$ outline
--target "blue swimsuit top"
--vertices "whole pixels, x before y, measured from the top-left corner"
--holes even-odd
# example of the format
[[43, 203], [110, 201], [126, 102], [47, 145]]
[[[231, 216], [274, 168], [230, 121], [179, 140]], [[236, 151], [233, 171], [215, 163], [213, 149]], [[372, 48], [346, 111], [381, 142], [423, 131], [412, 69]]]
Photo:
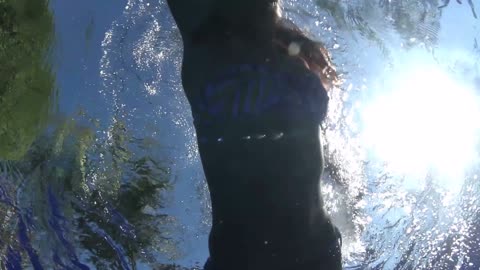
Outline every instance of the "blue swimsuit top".
[[286, 70], [274, 69], [270, 66], [258, 64], [233, 66], [224, 72], [200, 91], [196, 93], [190, 100], [195, 125], [200, 142], [217, 141], [229, 138], [240, 138], [252, 135], [268, 136], [275, 134], [292, 132], [306, 126], [318, 126], [326, 115], [329, 97], [318, 76], [310, 72], [295, 72]]

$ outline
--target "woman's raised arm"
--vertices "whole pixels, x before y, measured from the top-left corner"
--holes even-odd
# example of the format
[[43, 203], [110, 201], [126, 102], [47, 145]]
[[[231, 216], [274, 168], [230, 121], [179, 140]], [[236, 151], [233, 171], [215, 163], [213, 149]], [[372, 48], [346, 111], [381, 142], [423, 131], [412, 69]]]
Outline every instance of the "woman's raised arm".
[[214, 0], [167, 0], [168, 5], [184, 40], [184, 42], [189, 39], [198, 26], [207, 19], [211, 12]]

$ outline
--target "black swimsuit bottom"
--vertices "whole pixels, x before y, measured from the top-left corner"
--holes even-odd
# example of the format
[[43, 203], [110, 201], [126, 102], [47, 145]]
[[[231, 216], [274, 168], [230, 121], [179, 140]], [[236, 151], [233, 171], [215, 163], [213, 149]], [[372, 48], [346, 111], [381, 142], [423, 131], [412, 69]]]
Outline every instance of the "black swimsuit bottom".
[[301, 133], [301, 126], [319, 125], [326, 115], [328, 100], [328, 95], [318, 76], [310, 72], [294, 72], [286, 70], [273, 69], [269, 66], [258, 64], [246, 64], [232, 66], [195, 95], [190, 100], [199, 143], [214, 143], [228, 140], [249, 139], [277, 138], [283, 136], [294, 136]]

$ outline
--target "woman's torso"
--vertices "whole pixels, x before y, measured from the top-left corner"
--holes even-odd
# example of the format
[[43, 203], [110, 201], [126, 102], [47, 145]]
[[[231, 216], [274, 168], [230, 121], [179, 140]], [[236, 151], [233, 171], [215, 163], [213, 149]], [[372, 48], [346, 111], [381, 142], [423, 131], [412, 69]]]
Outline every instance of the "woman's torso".
[[238, 265], [247, 269], [278, 268], [295, 262], [309, 260], [334, 240], [332, 233], [333, 227], [323, 212], [319, 184], [323, 163], [318, 127], [326, 111], [328, 97], [318, 77], [307, 69], [301, 62], [292, 57], [273, 52], [268, 46], [256, 46], [255, 42], [231, 39], [207, 41], [185, 47], [182, 77], [184, 88], [191, 106], [197, 134], [199, 149], [212, 200], [213, 227], [210, 238], [211, 255], [218, 265], [226, 266], [233, 260], [239, 260]]

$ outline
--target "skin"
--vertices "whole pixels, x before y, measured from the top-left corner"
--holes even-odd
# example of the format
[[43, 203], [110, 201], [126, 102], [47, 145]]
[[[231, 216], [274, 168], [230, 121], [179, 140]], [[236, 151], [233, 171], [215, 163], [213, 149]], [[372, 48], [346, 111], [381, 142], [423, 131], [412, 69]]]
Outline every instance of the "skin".
[[[212, 0], [169, 0], [168, 3], [182, 35], [184, 46], [184, 53], [182, 69], [182, 85], [191, 105], [197, 132], [199, 150], [212, 201], [212, 228], [209, 241], [210, 258], [213, 263], [212, 269], [247, 269], [251, 270], [280, 269], [341, 269], [340, 252], [335, 250], [339, 243], [333, 226], [323, 210], [319, 181], [323, 170], [323, 158], [319, 132], [319, 122], [309, 119], [294, 119], [275, 107], [255, 118], [246, 113], [242, 121], [228, 115], [226, 119], [206, 127], [199, 123], [200, 113], [197, 102], [204, 90], [212, 86], [212, 82], [218, 82], [218, 77], [236, 65], [262, 66], [273, 74], [284, 74], [295, 78], [306, 78], [310, 83], [303, 92], [293, 93], [308, 103], [309, 96], [300, 96], [311, 88], [326, 93], [319, 77], [299, 58], [272, 50], [273, 28], [280, 17], [274, 12], [253, 17], [256, 11], [234, 1], [232, 6], [224, 6]], [[240, 28], [213, 31], [210, 27], [201, 27], [212, 13], [214, 5], [229, 21]], [[258, 80], [274, 86], [275, 78], [264, 78], [254, 72], [245, 72], [249, 82]], [[231, 88], [242, 89], [241, 79], [233, 73]], [[220, 100], [231, 100], [228, 92], [221, 92]], [[238, 33], [239, 29], [248, 29], [247, 35]], [[251, 135], [262, 135], [251, 139], [243, 139]], [[245, 91], [235, 92], [245, 96]], [[222, 27], [220, 23], [211, 27]]]

